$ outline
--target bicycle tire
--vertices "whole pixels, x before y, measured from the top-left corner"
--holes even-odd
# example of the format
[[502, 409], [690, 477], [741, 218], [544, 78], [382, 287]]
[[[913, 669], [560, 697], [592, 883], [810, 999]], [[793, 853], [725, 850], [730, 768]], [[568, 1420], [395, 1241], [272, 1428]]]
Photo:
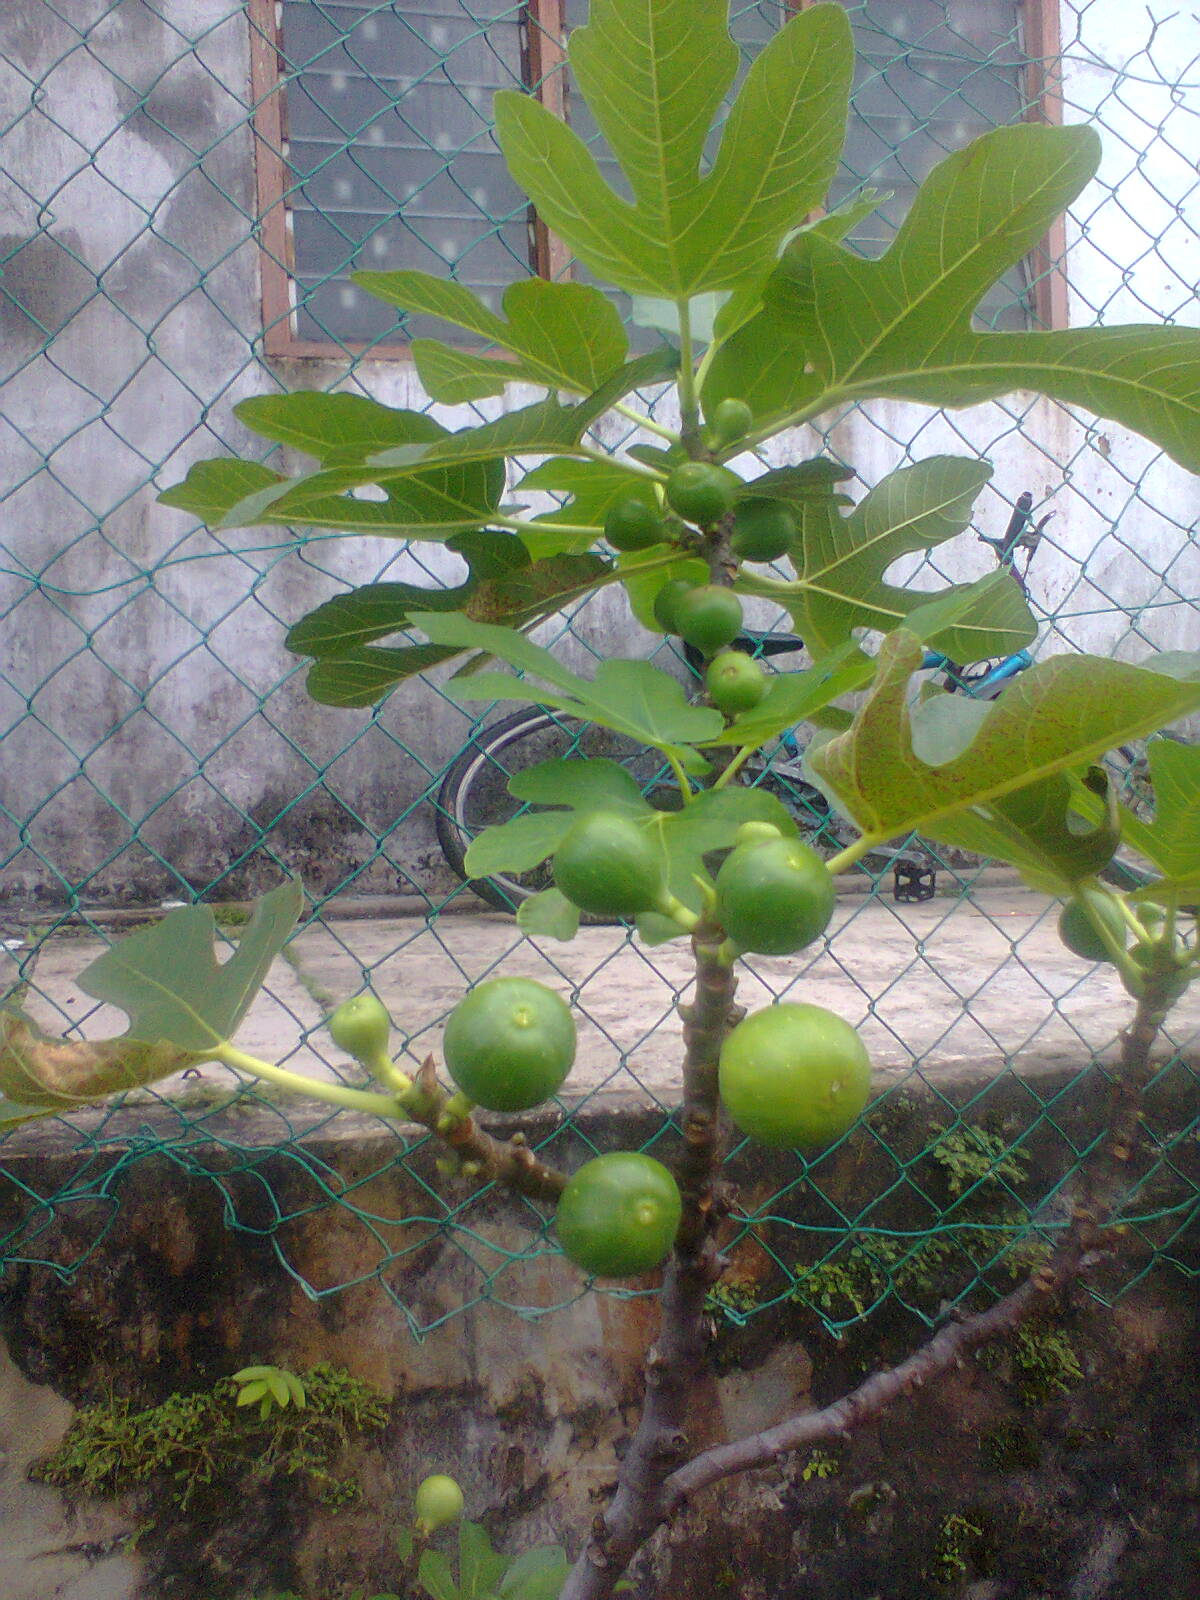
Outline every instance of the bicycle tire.
[[526, 898], [552, 885], [551, 867], [547, 861], [528, 873], [472, 878], [464, 860], [471, 842], [484, 828], [505, 822], [528, 807], [508, 792], [508, 781], [516, 772], [568, 754], [616, 760], [629, 771], [653, 803], [675, 794], [669, 768], [659, 753], [598, 725], [540, 707], [532, 707], [499, 719], [480, 730], [448, 769], [437, 796], [435, 828], [439, 845], [450, 869], [480, 898], [494, 908], [512, 914]]

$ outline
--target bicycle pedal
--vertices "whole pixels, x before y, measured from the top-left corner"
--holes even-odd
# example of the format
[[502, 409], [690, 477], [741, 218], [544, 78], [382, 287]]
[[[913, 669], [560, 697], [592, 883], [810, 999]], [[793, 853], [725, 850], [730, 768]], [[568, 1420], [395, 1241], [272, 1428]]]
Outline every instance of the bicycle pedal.
[[936, 895], [936, 870], [932, 867], [909, 862], [898, 862], [893, 867], [893, 899], [900, 903], [920, 903], [933, 899]]

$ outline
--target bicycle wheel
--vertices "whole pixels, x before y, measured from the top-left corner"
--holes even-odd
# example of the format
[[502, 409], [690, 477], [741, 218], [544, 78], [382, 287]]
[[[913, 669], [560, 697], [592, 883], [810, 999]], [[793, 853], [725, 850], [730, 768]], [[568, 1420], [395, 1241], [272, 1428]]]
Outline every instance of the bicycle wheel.
[[435, 822], [438, 841], [448, 865], [480, 898], [497, 909], [513, 912], [523, 900], [551, 885], [550, 863], [543, 863], [529, 872], [472, 879], [464, 861], [470, 843], [483, 829], [506, 821], [529, 808], [508, 791], [511, 776], [545, 761], [569, 756], [618, 761], [633, 777], [642, 791], [658, 809], [675, 809], [681, 803], [669, 767], [657, 751], [649, 750], [624, 736], [564, 714], [536, 707], [505, 717], [480, 730], [449, 769], [439, 791]]

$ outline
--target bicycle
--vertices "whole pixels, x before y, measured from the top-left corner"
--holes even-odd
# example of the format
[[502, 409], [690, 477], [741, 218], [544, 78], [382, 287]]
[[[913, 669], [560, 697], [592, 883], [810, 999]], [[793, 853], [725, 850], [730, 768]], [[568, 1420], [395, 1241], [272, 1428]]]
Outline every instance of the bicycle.
[[[678, 809], [680, 799], [670, 769], [658, 753], [606, 729], [540, 706], [506, 715], [478, 731], [447, 772], [437, 795], [435, 823], [439, 846], [453, 873], [493, 908], [513, 912], [522, 900], [552, 884], [551, 865], [545, 861], [527, 872], [472, 879], [464, 862], [469, 844], [485, 827], [506, 821], [526, 807], [508, 792], [510, 777], [545, 760], [576, 756], [615, 760], [632, 773], [649, 802], [660, 809]], [[743, 771], [748, 784], [772, 791], [793, 815], [806, 842], [828, 857], [847, 846], [857, 836], [804, 774], [804, 740], [796, 729], [785, 731], [773, 749], [750, 758]], [[900, 902], [927, 901], [935, 896], [938, 858], [918, 839], [896, 847], [880, 847], [861, 859], [857, 866], [876, 879], [891, 868], [893, 897]], [[1004, 657], [963, 665], [935, 652], [926, 653], [923, 668], [937, 673], [946, 691], [992, 700], [1033, 663], [1031, 651], [1023, 649]], [[1031, 492], [1020, 494], [1002, 537], [977, 534], [1026, 593], [1029, 570], [1052, 511], [1033, 521]], [[732, 646], [764, 659], [801, 652], [804, 641], [791, 633], [747, 631]], [[703, 657], [685, 646], [684, 659], [697, 680], [702, 677]], [[1132, 772], [1137, 758], [1129, 752], [1121, 752]], [[1017, 557], [1025, 552], [1024, 572], [1018, 570]]]

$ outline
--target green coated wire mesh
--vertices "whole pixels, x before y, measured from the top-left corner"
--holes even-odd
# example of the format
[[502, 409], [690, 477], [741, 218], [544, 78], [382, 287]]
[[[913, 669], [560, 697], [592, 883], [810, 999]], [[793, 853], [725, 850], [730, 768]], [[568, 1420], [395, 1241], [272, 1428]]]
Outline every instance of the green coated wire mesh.
[[[447, 551], [371, 540], [207, 531], [154, 501], [196, 459], [253, 446], [231, 409], [240, 398], [277, 389], [346, 387], [395, 404], [424, 405], [403, 348], [422, 327], [363, 295], [349, 276], [356, 266], [406, 266], [453, 275], [493, 299], [525, 273], [570, 270], [506, 176], [488, 124], [495, 89], [527, 86], [591, 135], [562, 63], [559, 38], [585, 15], [575, 0], [397, 0], [9, 0], [0, 23], [5, 112], [0, 297], [4, 358], [0, 828], [5, 980], [50, 1031], [101, 1035], [121, 1028], [74, 987], [73, 976], [121, 926], [176, 902], [213, 901], [232, 939], [246, 898], [299, 871], [311, 912], [242, 1034], [246, 1047], [307, 1072], [351, 1076], [320, 1029], [326, 1005], [370, 982], [392, 1006], [404, 1054], [421, 1059], [465, 984], [502, 971], [542, 976], [579, 1008], [583, 1065], [558, 1118], [531, 1123], [530, 1140], [569, 1162], [607, 1142], [617, 1110], [645, 1148], [670, 1153], [683, 957], [595, 927], [570, 946], [520, 939], [511, 918], [488, 912], [443, 861], [433, 827], [444, 772], [496, 717], [450, 700], [436, 675], [365, 713], [314, 706], [281, 639], [290, 623], [349, 583], [387, 577], [444, 587], [462, 570]], [[729, 1158], [742, 1187], [714, 1312], [735, 1324], [771, 1307], [800, 1307], [837, 1333], [886, 1304], [931, 1323], [949, 1307], [1001, 1291], [1054, 1240], [1073, 1173], [1102, 1128], [1093, 1092], [1123, 1017], [1115, 987], [1061, 956], [1047, 905], [960, 860], [939, 862], [942, 899], [897, 906], [886, 868], [840, 907], [838, 934], [811, 960], [755, 962], [741, 998], [816, 996], [864, 1028], [882, 1093], [860, 1129], [818, 1160]], [[875, 0], [848, 6], [861, 54], [839, 200], [872, 185], [882, 199], [853, 242], [882, 249], [935, 160], [987, 127], [1026, 115], [1092, 121], [1105, 136], [1105, 163], [1071, 218], [980, 310], [994, 327], [1196, 317], [1192, 276], [1200, 32], [1194, 19], [1149, 20], [1070, 0]], [[0, 1140], [0, 1260], [73, 1273], [119, 1222], [124, 1181], [141, 1162], [166, 1161], [219, 1188], [228, 1226], [271, 1240], [281, 1263], [315, 1297], [378, 1281], [419, 1336], [482, 1301], [537, 1318], [563, 1303], [538, 1277], [554, 1241], [542, 1209], [514, 1200], [501, 1228], [489, 1193], [439, 1172], [429, 1140], [381, 1124], [347, 1163], [340, 1121], [211, 1072]], [[1022, 490], [1050, 520], [1026, 578], [1043, 626], [1036, 650], [1088, 649], [1128, 657], [1195, 644], [1200, 575], [1195, 482], [1138, 440], [1027, 395], [953, 416], [884, 405], [834, 418], [822, 440], [872, 479], [943, 448], [984, 454], [996, 464], [978, 529], [996, 536]], [[1113, 1298], [1161, 1262], [1195, 1271], [1197, 1016], [1174, 1018], [1146, 1113], [1147, 1146], [1125, 1208], [1133, 1248], [1104, 1294]], [[542, 637], [575, 666], [616, 653], [664, 651], [603, 595], [565, 615]], [[319, 1274], [290, 1251], [292, 1225], [323, 1207], [352, 1243]], [[425, 1303], [412, 1286], [433, 1243], [461, 1257], [454, 1305]], [[970, 535], [923, 562], [929, 587], [981, 574], [990, 558]], [[747, 56], [782, 22], [784, 6], [733, 4], [733, 29]]]

